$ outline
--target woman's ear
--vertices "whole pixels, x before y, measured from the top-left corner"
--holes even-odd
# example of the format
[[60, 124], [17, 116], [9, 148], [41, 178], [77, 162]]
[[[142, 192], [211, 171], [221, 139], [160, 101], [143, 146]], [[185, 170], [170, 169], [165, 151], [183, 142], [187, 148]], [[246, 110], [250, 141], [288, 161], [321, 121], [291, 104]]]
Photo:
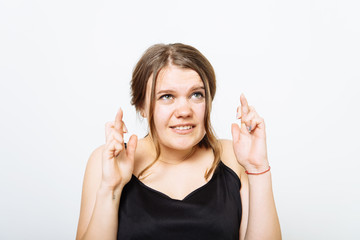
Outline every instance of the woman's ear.
[[145, 110], [143, 109], [140, 110], [140, 115], [144, 118], [146, 118]]

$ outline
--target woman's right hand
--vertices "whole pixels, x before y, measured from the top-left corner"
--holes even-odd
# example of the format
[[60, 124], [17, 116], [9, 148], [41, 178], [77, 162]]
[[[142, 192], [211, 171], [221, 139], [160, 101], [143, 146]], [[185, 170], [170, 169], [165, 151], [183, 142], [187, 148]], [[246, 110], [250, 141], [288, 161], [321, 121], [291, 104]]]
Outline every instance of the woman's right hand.
[[127, 131], [126, 127], [122, 119], [123, 117], [123, 112], [121, 107], [117, 113], [117, 114], [114, 122], [110, 122], [106, 123], [106, 142], [105, 147], [103, 151], [102, 158], [102, 179], [100, 187], [116, 191], [117, 189], [122, 188], [129, 182], [132, 176], [133, 171], [134, 167], [134, 160], [135, 152], [137, 144], [137, 135], [132, 135], [129, 140], [127, 144], [127, 148], [125, 149], [124, 139], [124, 135]]

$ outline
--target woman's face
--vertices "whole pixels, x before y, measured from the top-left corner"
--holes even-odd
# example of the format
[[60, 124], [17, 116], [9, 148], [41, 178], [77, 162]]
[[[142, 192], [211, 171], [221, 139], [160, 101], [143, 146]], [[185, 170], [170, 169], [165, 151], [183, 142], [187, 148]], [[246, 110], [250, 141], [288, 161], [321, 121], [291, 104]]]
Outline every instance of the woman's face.
[[[205, 92], [204, 85], [200, 77], [194, 70], [188, 69], [184, 69], [170, 65], [160, 71], [156, 84], [155, 95], [154, 120], [156, 130], [159, 142], [161, 147], [176, 150], [188, 150], [200, 142], [205, 134], [204, 120], [205, 112]], [[152, 79], [151, 75], [147, 85], [147, 95], [144, 109], [147, 113], [149, 108]]]

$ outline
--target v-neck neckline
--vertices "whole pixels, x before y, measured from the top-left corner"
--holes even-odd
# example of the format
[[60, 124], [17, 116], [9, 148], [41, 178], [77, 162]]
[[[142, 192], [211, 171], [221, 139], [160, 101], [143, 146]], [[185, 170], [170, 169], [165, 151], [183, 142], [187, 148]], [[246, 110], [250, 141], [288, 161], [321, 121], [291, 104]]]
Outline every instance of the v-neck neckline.
[[172, 201], [183, 202], [185, 201], [198, 192], [205, 188], [217, 177], [218, 173], [218, 169], [222, 162], [220, 161], [218, 165], [215, 169], [212, 176], [209, 181], [206, 182], [206, 183], [195, 189], [186, 195], [183, 199], [179, 199], [173, 198], [166, 194], [147, 185], [140, 180], [134, 175], [132, 175], [132, 176], [139, 185], [145, 189], [154, 193], [161, 197], [165, 198]]

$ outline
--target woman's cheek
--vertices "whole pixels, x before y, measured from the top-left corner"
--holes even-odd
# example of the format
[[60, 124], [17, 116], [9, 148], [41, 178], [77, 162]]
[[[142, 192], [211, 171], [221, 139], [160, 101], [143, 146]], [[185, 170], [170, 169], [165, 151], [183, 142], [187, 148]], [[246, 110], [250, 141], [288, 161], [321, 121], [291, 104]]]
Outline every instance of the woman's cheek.
[[200, 119], [204, 119], [205, 113], [205, 109], [206, 105], [205, 107], [205, 102], [201, 104], [199, 104], [199, 106], [197, 108], [197, 112], [199, 116]]
[[169, 106], [163, 105], [158, 105], [155, 110], [154, 117], [156, 118], [155, 122], [159, 124], [164, 124], [168, 122], [169, 121], [169, 117], [171, 112], [171, 108], [170, 110]]

